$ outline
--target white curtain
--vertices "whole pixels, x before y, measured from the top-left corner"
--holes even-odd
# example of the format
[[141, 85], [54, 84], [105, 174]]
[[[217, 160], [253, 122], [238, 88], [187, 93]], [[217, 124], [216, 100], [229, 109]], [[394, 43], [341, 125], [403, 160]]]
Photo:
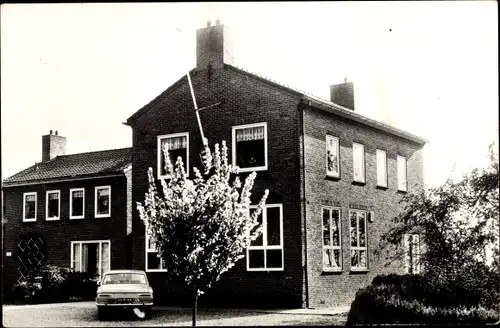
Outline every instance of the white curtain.
[[162, 151], [166, 143], [168, 146], [168, 150], [184, 149], [187, 148], [187, 138], [184, 136], [180, 136], [178, 137], [173, 137], [162, 139], [161, 143], [162, 147]]
[[80, 271], [85, 272], [89, 271], [88, 270], [88, 244], [82, 244], [82, 256], [81, 261], [82, 265], [81, 266], [82, 270]]
[[264, 139], [264, 126], [260, 126], [256, 127], [252, 127], [240, 129], [236, 130], [236, 140], [237, 142], [241, 141], [262, 140]]
[[48, 195], [48, 199], [50, 200], [54, 199], [58, 199], [59, 198], [59, 194], [57, 193], [49, 193]]
[[73, 198], [83, 198], [83, 191], [81, 190], [77, 191], [73, 191], [73, 195], [72, 193]]

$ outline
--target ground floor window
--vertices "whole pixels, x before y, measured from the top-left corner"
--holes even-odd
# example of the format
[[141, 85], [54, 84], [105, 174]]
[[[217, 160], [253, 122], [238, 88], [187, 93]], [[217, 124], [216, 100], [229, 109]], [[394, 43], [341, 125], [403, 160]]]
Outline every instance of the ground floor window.
[[340, 208], [324, 207], [322, 208], [323, 224], [323, 270], [342, 270], [341, 238]]
[[145, 236], [146, 246], [146, 257], [145, 259], [146, 271], [150, 272], [151, 271], [165, 271], [165, 259], [161, 258], [154, 242], [150, 236], [147, 228]]
[[367, 212], [360, 210], [349, 210], [350, 222], [350, 239], [351, 261], [351, 270], [367, 270], [368, 266], [367, 262], [367, 239], [366, 237], [367, 227], [366, 223], [367, 219]]
[[420, 269], [421, 265], [420, 260], [421, 249], [420, 240], [420, 234], [405, 234], [404, 237], [405, 261], [405, 272], [409, 274], [416, 274], [420, 273]]
[[[258, 219], [262, 226], [262, 233], [258, 238], [251, 242], [250, 246], [247, 249], [247, 271], [279, 271], [283, 270], [283, 215], [282, 204], [267, 204]], [[251, 205], [251, 209], [256, 207]]]
[[71, 241], [71, 268], [76, 271], [91, 273], [101, 276], [105, 272], [110, 270], [110, 241]]

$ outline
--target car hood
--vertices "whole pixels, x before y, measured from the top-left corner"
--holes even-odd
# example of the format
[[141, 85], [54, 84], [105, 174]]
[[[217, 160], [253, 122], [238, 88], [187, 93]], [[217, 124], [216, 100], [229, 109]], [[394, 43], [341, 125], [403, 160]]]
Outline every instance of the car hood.
[[103, 293], [128, 293], [126, 292], [140, 293], [145, 292], [143, 293], [149, 292], [149, 286], [144, 284], [110, 284], [108, 285], [104, 285], [100, 286], [100, 292]]

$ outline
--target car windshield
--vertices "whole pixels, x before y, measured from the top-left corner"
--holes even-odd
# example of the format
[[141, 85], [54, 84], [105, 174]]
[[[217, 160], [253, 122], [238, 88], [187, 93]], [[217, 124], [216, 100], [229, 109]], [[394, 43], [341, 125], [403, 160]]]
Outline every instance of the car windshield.
[[146, 284], [147, 282], [146, 278], [144, 274], [136, 273], [110, 273], [105, 275], [102, 284]]

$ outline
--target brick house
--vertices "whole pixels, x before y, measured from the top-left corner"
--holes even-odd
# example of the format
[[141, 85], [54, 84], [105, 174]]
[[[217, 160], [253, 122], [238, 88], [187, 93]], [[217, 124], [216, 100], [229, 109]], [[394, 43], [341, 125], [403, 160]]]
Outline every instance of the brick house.
[[14, 285], [32, 268], [39, 265], [54, 265], [99, 274], [110, 268], [117, 269], [130, 267], [131, 200], [131, 149], [129, 148], [65, 155], [66, 138], [50, 132], [50, 134], [42, 136], [42, 161], [4, 180], [2, 186], [3, 208], [3, 282], [4, 294], [8, 294]]
[[[210, 304], [286, 307], [316, 307], [349, 304], [359, 288], [369, 284], [376, 275], [388, 272], [403, 272], [404, 264], [388, 268], [373, 253], [381, 233], [399, 209], [398, 201], [404, 193], [423, 187], [422, 148], [427, 141], [419, 137], [357, 113], [354, 109], [354, 87], [351, 82], [331, 86], [331, 101], [324, 100], [235, 66], [231, 57], [231, 32], [226, 26], [218, 24], [197, 30], [196, 67], [189, 72], [199, 108], [219, 103], [217, 107], [200, 112], [204, 132], [210, 144], [226, 140], [229, 148], [229, 156], [241, 169], [244, 178], [250, 171], [258, 171], [253, 191], [253, 204], [261, 197], [265, 189], [271, 190], [261, 219], [265, 228], [264, 235], [250, 246], [245, 257], [200, 299]], [[132, 267], [146, 269], [158, 297], [164, 296], [174, 303], [183, 300], [183, 288], [166, 280], [163, 266], [153, 246], [148, 242], [143, 223], [138, 216], [135, 201], [142, 201], [148, 188], [147, 169], [152, 166], [158, 178], [165, 177], [160, 147], [168, 142], [172, 160], [180, 155], [187, 164], [187, 173], [192, 175], [192, 167], [202, 167], [199, 155], [202, 143], [187, 79], [185, 75], [128, 119], [127, 123], [133, 130], [133, 172]]]

